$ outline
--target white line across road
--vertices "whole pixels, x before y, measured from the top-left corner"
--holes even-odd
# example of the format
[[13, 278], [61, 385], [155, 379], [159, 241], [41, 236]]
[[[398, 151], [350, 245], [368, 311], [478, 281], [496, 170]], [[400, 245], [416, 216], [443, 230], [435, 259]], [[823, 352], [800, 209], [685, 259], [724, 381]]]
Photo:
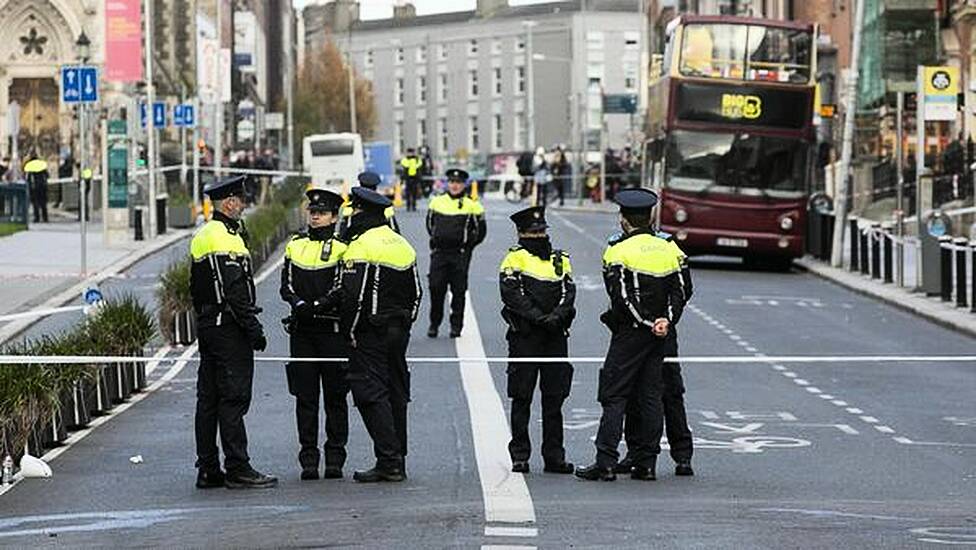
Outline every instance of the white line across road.
[[[465, 359], [460, 362], [460, 371], [464, 391], [467, 399], [476, 459], [483, 496], [486, 522], [490, 524], [533, 524], [536, 520], [533, 502], [523, 475], [511, 471], [512, 464], [506, 448], [511, 436], [501, 397], [496, 389], [487, 361], [475, 359]], [[465, 305], [464, 320], [465, 332], [455, 341], [458, 356], [480, 358], [484, 356], [484, 350], [470, 295]]]

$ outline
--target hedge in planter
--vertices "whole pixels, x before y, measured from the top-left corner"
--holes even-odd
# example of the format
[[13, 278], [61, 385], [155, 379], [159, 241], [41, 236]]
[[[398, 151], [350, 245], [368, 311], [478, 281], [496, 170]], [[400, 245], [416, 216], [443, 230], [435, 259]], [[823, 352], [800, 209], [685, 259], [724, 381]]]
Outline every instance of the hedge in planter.
[[160, 332], [170, 344], [191, 344], [196, 339], [195, 319], [190, 288], [191, 261], [187, 259], [174, 262], [163, 272], [160, 278], [160, 286], [156, 292], [158, 308], [157, 315]]

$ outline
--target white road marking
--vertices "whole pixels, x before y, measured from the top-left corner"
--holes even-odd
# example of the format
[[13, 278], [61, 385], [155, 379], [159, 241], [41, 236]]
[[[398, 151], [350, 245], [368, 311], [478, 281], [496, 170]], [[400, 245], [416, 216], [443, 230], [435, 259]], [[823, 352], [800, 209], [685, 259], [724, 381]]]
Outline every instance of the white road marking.
[[874, 426], [876, 430], [882, 433], [890, 434], [895, 433], [895, 430], [887, 426], [883, 425]]
[[835, 400], [831, 401], [831, 403], [839, 407], [845, 407], [849, 404], [847, 402], [837, 399], [839, 400]]
[[865, 422], [871, 424], [875, 424], [879, 422], [877, 418], [870, 416], [860, 416], [860, 419]]
[[976, 444], [972, 443], [944, 442], [932, 442], [914, 441], [904, 437], [897, 436], [892, 438], [897, 442], [909, 445], [926, 446], [951, 447], [960, 448], [976, 448]]
[[889, 516], [864, 514], [836, 511], [828, 510], [806, 509], [778, 508], [764, 508], [757, 511], [764, 512], [787, 513], [825, 517], [842, 517], [879, 520], [902, 521], [927, 521], [927, 518]]
[[807, 386], [810, 384], [807, 380], [799, 378], [797, 378], [792, 381], [798, 385], [803, 386]]
[[535, 550], [538, 548], [535, 546], [509, 545], [482, 545], [480, 550]]
[[485, 536], [514, 537], [534, 537], [538, 536], [538, 528], [520, 527], [503, 527], [485, 526]]
[[797, 376], [797, 374], [791, 371], [786, 371], [782, 372], [783, 376], [790, 378], [796, 378]]
[[914, 444], [912, 440], [906, 437], [902, 436], [896, 436], [891, 438], [898, 443], [905, 444], [909, 444], [907, 445]]
[[[460, 366], [463, 387], [467, 400], [476, 459], [483, 496], [486, 523], [535, 523], [536, 519], [532, 499], [523, 475], [511, 472], [511, 461], [507, 448], [511, 435], [501, 398], [496, 388], [487, 361], [461, 361]], [[460, 337], [455, 340], [458, 356], [484, 357], [485, 353], [470, 294], [465, 305], [464, 322], [465, 329]]]
[[781, 372], [786, 370], [786, 367], [782, 365], [772, 365], [772, 367], [774, 370], [781, 371]]
[[854, 407], [850, 407], [846, 409], [846, 411], [852, 414], [860, 415], [864, 413], [865, 412], [861, 409]]
[[821, 390], [817, 388], [812, 386], [809, 386], [804, 389], [810, 393], [816, 394], [820, 394]]
[[758, 351], [757, 348], [754, 347], [750, 345], [747, 345], [745, 348], [746, 351], [752, 353], [754, 353]]
[[834, 396], [829, 394], [820, 394], [819, 397], [825, 400], [833, 400], [834, 398]]

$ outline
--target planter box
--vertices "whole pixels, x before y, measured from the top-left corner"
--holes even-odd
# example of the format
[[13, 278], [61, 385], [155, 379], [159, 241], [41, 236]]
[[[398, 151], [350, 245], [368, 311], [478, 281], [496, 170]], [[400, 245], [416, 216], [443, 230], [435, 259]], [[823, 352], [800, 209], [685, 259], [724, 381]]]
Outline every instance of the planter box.
[[100, 398], [99, 409], [103, 411], [108, 411], [117, 403], [124, 400], [120, 385], [121, 382], [118, 371], [115, 365], [103, 365], [99, 377], [100, 390], [99, 388]]
[[190, 206], [177, 204], [172, 204], [167, 207], [170, 228], [171, 227], [178, 228], [187, 228], [195, 226], [193, 212]]
[[94, 390], [95, 386], [94, 381], [83, 380], [75, 383], [72, 393], [72, 410], [68, 411], [69, 417], [68, 427], [71, 429], [78, 429], [87, 426], [91, 420], [95, 398]]
[[177, 312], [174, 318], [173, 340], [170, 344], [177, 345], [191, 345], [197, 340], [196, 319], [195, 313], [192, 311]]

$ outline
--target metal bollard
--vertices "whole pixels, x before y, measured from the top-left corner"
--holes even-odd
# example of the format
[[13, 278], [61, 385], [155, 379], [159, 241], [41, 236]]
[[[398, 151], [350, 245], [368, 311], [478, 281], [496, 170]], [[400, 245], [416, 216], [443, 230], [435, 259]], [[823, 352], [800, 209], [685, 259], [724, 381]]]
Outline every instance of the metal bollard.
[[971, 303], [971, 312], [976, 313], [976, 240], [972, 244], [971, 253], [971, 257], [973, 266], [972, 273], [972, 280], [971, 280], [974, 298]]
[[952, 240], [952, 236], [943, 236], [939, 238], [941, 274], [940, 283], [940, 294], [941, 300], [947, 302], [951, 301], [952, 293], [952, 250], [951, 246]]
[[850, 270], [854, 272], [859, 271], [859, 236], [858, 221], [855, 215], [854, 216], [849, 217], [849, 231], [851, 244], [850, 265]]
[[881, 260], [880, 256], [881, 250], [881, 246], [880, 223], [872, 223], [869, 237], [871, 245], [871, 275], [872, 279], [877, 279], [881, 278]]
[[966, 250], [968, 249], [968, 239], [961, 237], [952, 240], [955, 247], [956, 294], [956, 306], [964, 308], [968, 306], [966, 282], [967, 268]]
[[892, 283], [894, 279], [893, 262], [893, 245], [892, 224], [883, 224], [882, 227], [883, 232], [882, 237], [884, 240], [883, 245], [884, 275], [884, 283]]
[[859, 233], [860, 242], [859, 246], [860, 258], [859, 262], [860, 266], [860, 272], [865, 275], [869, 274], [870, 267], [869, 260], [869, 239], [867, 229]]

